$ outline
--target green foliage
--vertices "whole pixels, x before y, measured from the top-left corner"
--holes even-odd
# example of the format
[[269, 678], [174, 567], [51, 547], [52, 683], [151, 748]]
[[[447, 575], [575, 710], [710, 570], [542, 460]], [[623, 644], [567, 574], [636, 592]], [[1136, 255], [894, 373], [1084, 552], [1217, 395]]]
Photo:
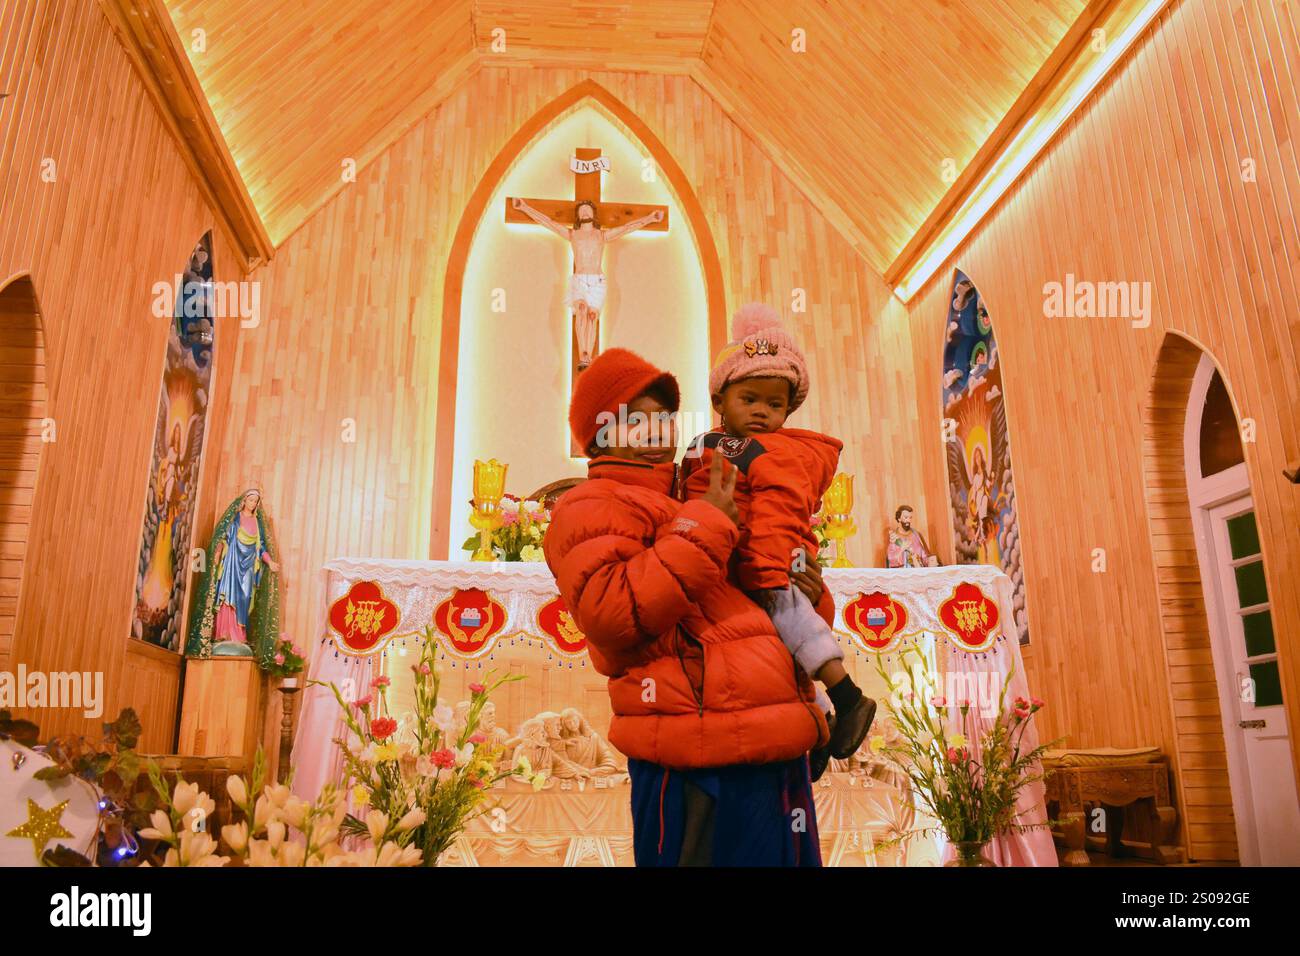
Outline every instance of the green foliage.
[[[1034, 714], [1044, 705], [1017, 698], [1013, 710], [1006, 707], [1006, 693], [1014, 668], [1002, 686], [992, 727], [979, 736], [978, 757], [969, 742], [976, 730], [970, 702], [955, 703], [928, 695], [938, 683], [924, 654], [909, 645], [900, 653], [905, 675], [896, 680], [884, 670], [880, 655], [876, 654], [876, 670], [890, 689], [889, 712], [903, 740], [902, 745], [881, 747], [884, 754], [909, 780], [914, 793], [951, 842], [983, 843], [1006, 831], [1042, 828], [1051, 822], [1021, 823], [1017, 818], [1017, 804], [1022, 788], [1043, 777], [1041, 756], [1064, 737], [1026, 750], [1022, 741]], [[933, 828], [923, 828], [885, 844], [896, 843]]]

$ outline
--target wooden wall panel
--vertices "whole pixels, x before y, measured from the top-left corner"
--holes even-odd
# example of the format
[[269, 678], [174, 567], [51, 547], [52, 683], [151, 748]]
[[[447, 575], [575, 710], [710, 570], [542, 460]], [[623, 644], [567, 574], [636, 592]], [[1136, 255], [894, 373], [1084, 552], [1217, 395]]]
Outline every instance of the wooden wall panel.
[[[214, 218], [97, 4], [79, 0], [15, 0], [0, 6], [0, 89], [11, 94], [0, 102], [0, 280], [29, 273], [43, 312], [50, 409], [58, 439], [45, 448], [39, 492], [34, 502], [27, 565], [11, 661], [33, 669], [103, 671], [106, 715], [131, 702], [161, 728], [175, 723], [175, 694], [150, 691], [147, 699], [132, 698], [141, 684], [127, 653], [132, 593], [168, 320], [151, 317], [152, 284], [174, 279], [202, 233], [214, 228]], [[29, 715], [47, 732], [98, 732], [98, 720], [84, 720], [79, 710], [49, 710]], [[216, 277], [239, 278], [227, 236], [214, 233]], [[233, 334], [218, 323], [217, 338]], [[218, 376], [225, 361], [218, 344]], [[213, 417], [221, 415], [219, 393]]]
[[[451, 241], [466, 199], [509, 137], [548, 102], [586, 78], [600, 83], [644, 121], [680, 164], [700, 200], [721, 259], [729, 311], [751, 299], [766, 299], [788, 314], [796, 289], [806, 294], [807, 311], [793, 318], [808, 353], [813, 379], [811, 398], [795, 419], [802, 426], [829, 430], [846, 440], [843, 469], [859, 474], [858, 535], [849, 552], [864, 563], [882, 558], [886, 520], [898, 500], [920, 497], [920, 427], [907, 380], [913, 362], [906, 312], [799, 190], [699, 86], [687, 77], [486, 66], [372, 164], [282, 246], [273, 262], [255, 272], [269, 319], [241, 337], [227, 433], [220, 447], [218, 501], [232, 497], [248, 480], [261, 480], [278, 529], [288, 580], [285, 627], [296, 638], [316, 640], [323, 622], [321, 564], [335, 555], [428, 558], [436, 456], [434, 439], [442, 373], [454, 356], [439, 356], [442, 285]], [[344, 442], [343, 420], [356, 421], [356, 443]]]
[[[1029, 656], [1031, 684], [1049, 702], [1044, 729], [1079, 746], [1159, 744], [1175, 761], [1182, 819], [1193, 858], [1217, 858], [1233, 844], [1232, 824], [1222, 811], [1225, 780], [1205, 753], [1178, 760], [1176, 738], [1212, 711], [1171, 682], [1163, 648], [1143, 459], [1143, 414], [1160, 347], [1168, 330], [1181, 333], [1208, 350], [1219, 364], [1241, 420], [1252, 419], [1258, 432], [1245, 449], [1260, 525], [1293, 745], [1300, 743], [1300, 541], [1300, 492], [1280, 476], [1284, 464], [1300, 459], [1300, 201], [1296, 138], [1300, 130], [1300, 47], [1295, 0], [1181, 0], [1160, 16], [1117, 74], [1099, 88], [1038, 162], [908, 308], [914, 336], [916, 402], [937, 419], [943, 321], [953, 265], [968, 273], [984, 296], [999, 338], [1014, 456], [1033, 641]], [[1043, 284], [1069, 275], [1081, 280], [1150, 282], [1153, 305], [1150, 326], [1137, 329], [1128, 317], [1072, 319], [1045, 316]], [[947, 507], [941, 445], [923, 442], [929, 509], [943, 551], [951, 548], [950, 531], [935, 518]], [[1198, 801], [1218, 801], [1199, 814], [1186, 812], [1190, 788]], [[1105, 549], [1106, 572], [1091, 571], [1094, 548]], [[1253, 182], [1242, 175], [1248, 158], [1256, 169]]]

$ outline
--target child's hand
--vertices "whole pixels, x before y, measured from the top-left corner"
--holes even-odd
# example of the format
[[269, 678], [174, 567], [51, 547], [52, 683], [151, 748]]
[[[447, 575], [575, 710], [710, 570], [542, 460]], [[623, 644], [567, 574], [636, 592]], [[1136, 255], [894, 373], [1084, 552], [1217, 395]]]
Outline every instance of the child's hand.
[[824, 590], [824, 583], [822, 577], [820, 565], [814, 561], [806, 564], [803, 571], [796, 572], [792, 571], [790, 576], [792, 582], [808, 599], [811, 604], [816, 605]]
[[700, 499], [709, 503], [725, 514], [735, 524], [739, 525], [739, 513], [734, 500], [734, 490], [737, 476], [736, 469], [724, 461], [723, 456], [714, 453], [710, 469], [710, 483], [706, 492]]

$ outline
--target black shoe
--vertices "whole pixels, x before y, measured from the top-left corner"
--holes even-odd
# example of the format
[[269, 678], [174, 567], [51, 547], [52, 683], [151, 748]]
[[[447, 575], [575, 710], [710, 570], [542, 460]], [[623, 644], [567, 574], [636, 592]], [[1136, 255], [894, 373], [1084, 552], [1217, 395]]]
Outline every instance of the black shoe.
[[824, 747], [822, 748], [817, 748], [809, 752], [809, 759], [810, 775], [811, 781], [815, 782], [821, 778], [827, 769], [831, 757], [829, 748]]
[[831, 732], [828, 748], [832, 756], [838, 759], [846, 759], [856, 752], [865, 738], [873, 721], [877, 705], [875, 701], [862, 695], [854, 704], [843, 713], [837, 712], [835, 724]]
[[[814, 782], [822, 777], [828, 767], [831, 755], [828, 742], [826, 746], [814, 748], [809, 753], [810, 780]], [[835, 715], [827, 712], [826, 717], [829, 732], [833, 732], [835, 725]]]

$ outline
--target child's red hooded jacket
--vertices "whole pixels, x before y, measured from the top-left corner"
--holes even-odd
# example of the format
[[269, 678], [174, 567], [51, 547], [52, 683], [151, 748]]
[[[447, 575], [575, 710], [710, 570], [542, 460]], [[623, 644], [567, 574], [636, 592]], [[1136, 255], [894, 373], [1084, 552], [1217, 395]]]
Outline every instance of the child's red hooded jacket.
[[593, 667], [608, 678], [613, 715], [608, 738], [627, 756], [678, 769], [775, 762], [797, 757], [828, 739], [825, 720], [813, 702], [813, 688], [780, 641], [768, 616], [727, 579], [728, 563], [740, 531], [721, 511], [703, 500], [682, 504], [674, 498], [676, 466], [644, 464], [605, 456], [589, 463], [589, 479], [565, 493], [556, 505], [544, 542], [544, 552], [564, 600], [586, 638]]
[[[713, 454], [721, 454], [739, 470], [734, 493], [744, 532], [735, 557], [736, 580], [745, 591], [788, 586], [796, 548], [804, 548], [808, 563], [817, 559], [818, 543], [810, 523], [835, 473], [843, 443], [833, 437], [803, 429], [783, 428], [745, 438], [730, 437], [718, 429], [699, 435], [691, 444], [682, 465], [684, 498], [688, 501], [700, 498], [707, 491]], [[833, 624], [833, 599], [825, 590], [816, 608], [828, 624]]]

